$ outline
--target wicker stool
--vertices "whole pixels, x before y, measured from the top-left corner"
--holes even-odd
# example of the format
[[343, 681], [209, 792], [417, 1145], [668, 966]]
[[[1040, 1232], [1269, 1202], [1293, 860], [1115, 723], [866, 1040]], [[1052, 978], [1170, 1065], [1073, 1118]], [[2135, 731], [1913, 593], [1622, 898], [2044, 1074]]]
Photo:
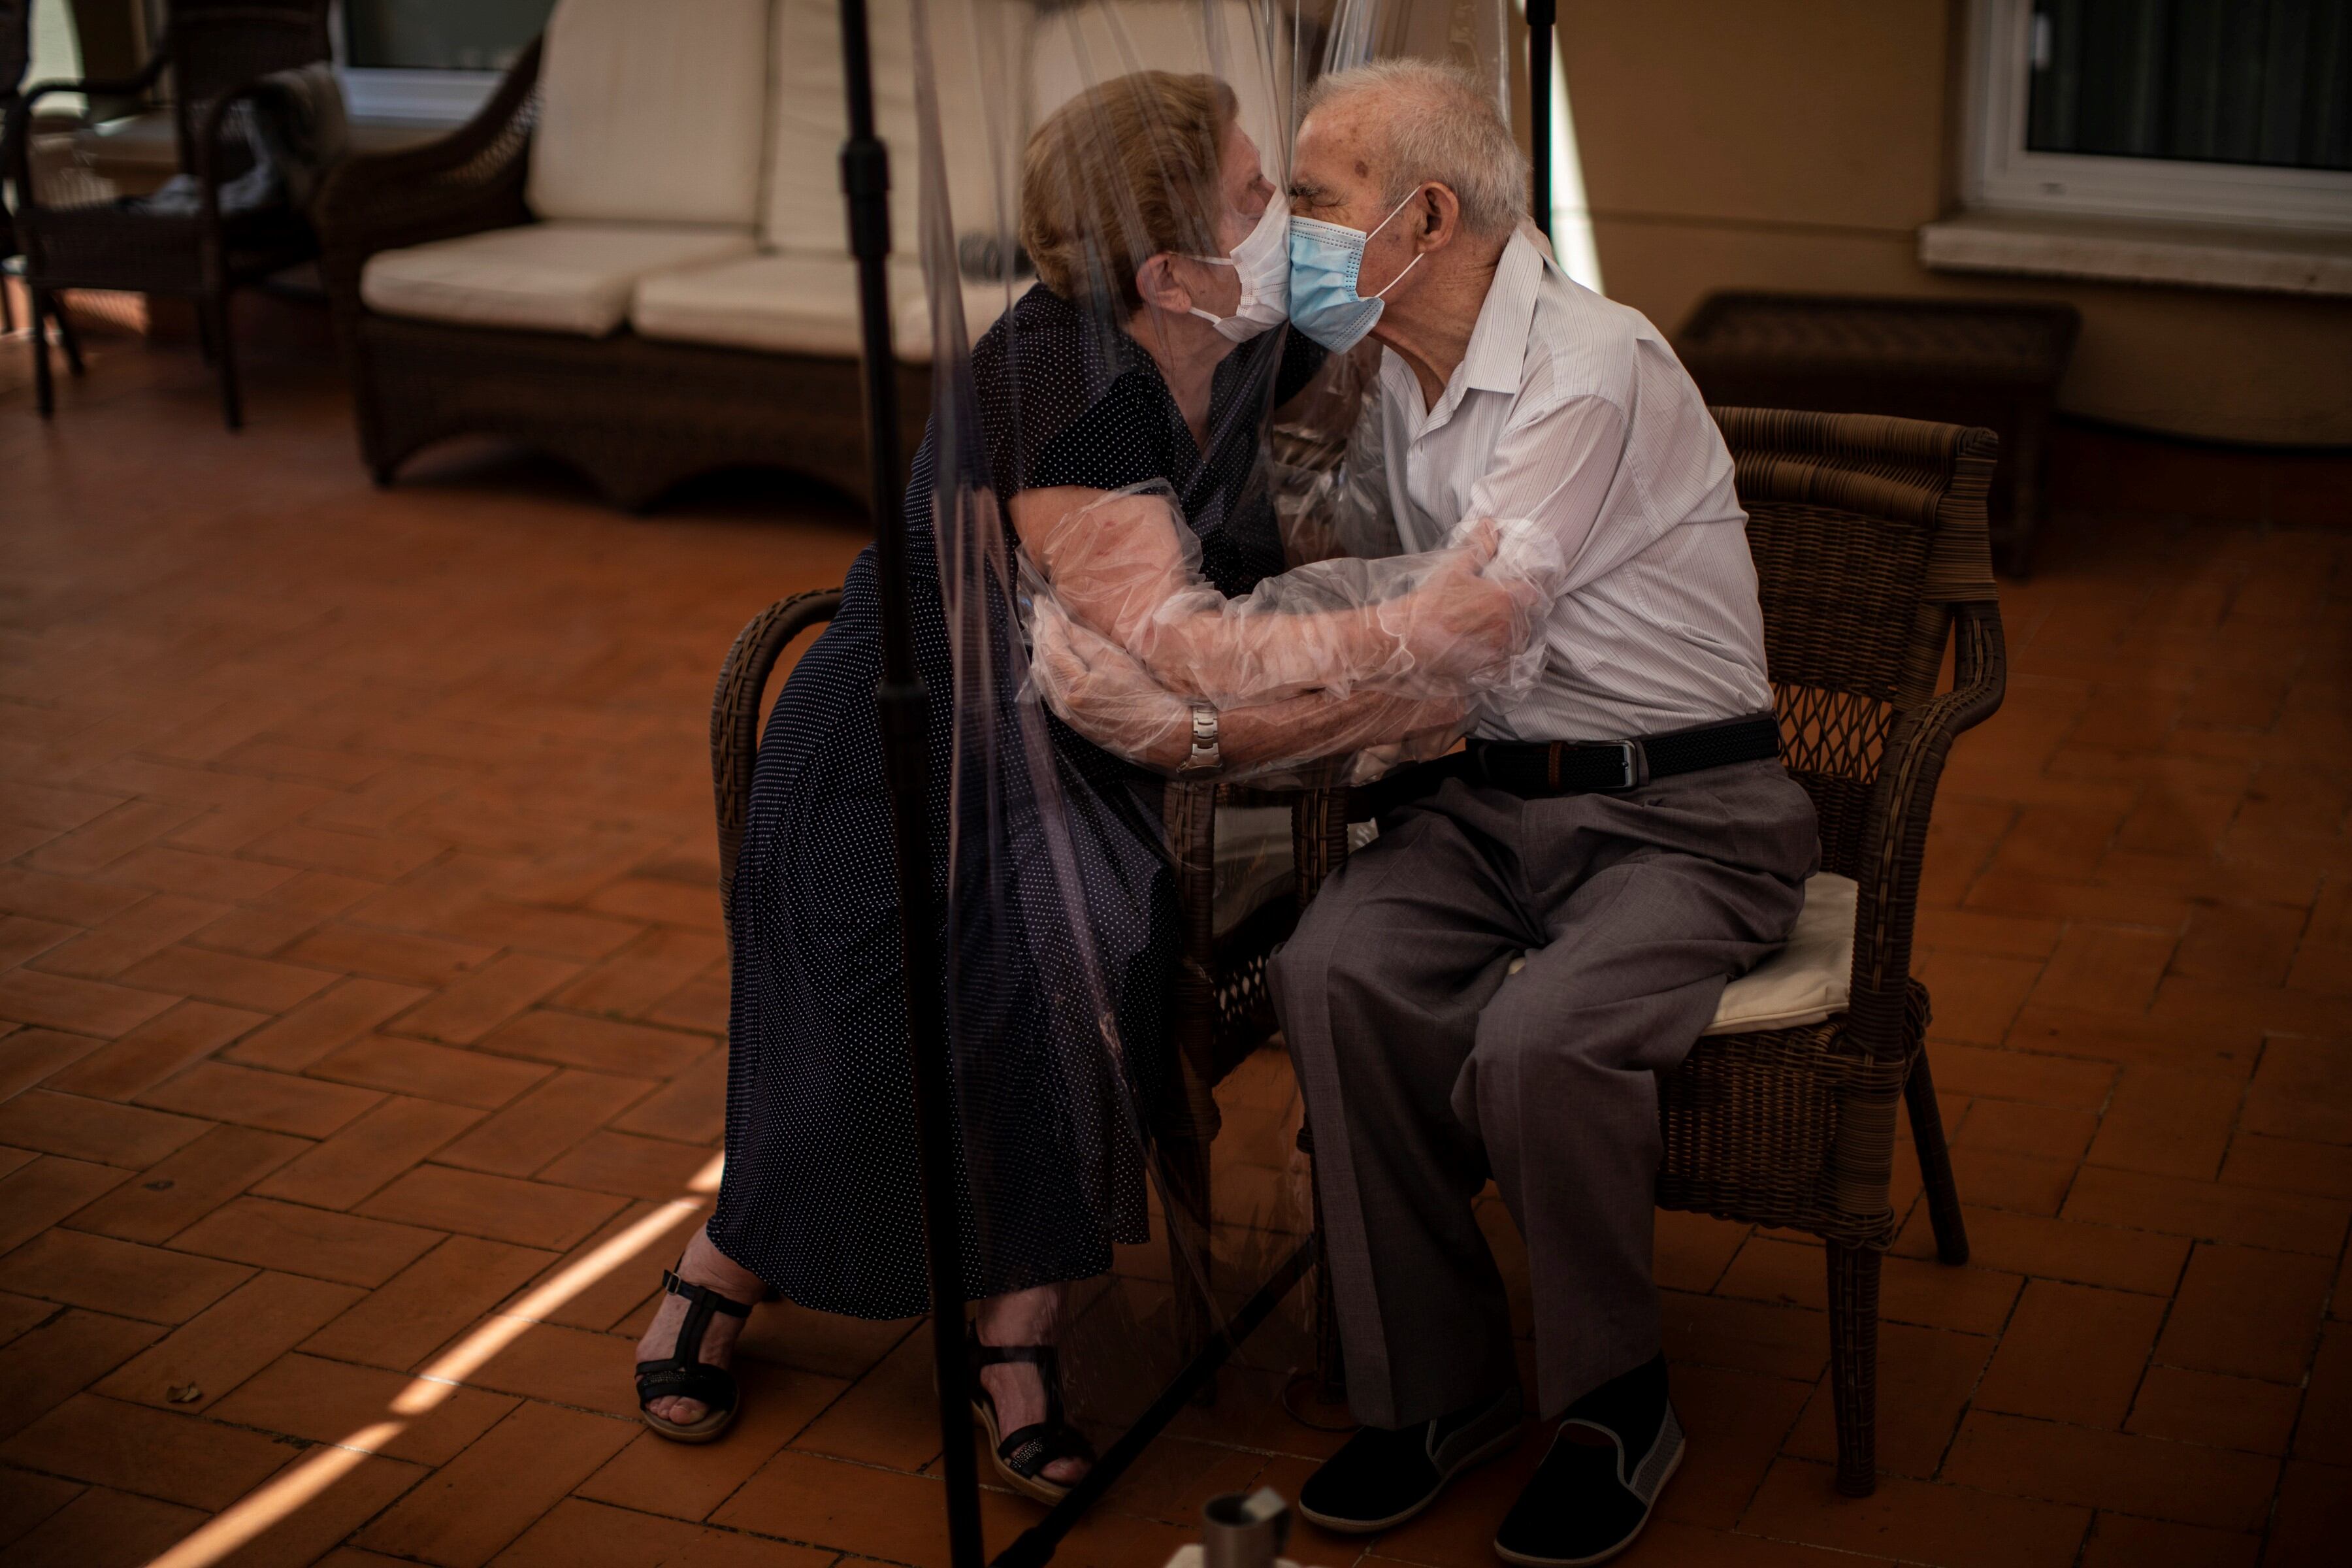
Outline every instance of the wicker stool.
[[2006, 574], [2024, 576], [2042, 518], [2046, 433], [2057, 389], [2080, 327], [2079, 312], [2065, 304], [1719, 292], [1706, 298], [1676, 337], [1675, 348], [1712, 404], [1889, 415], [1994, 429], [2001, 441], [1990, 510], [1994, 558]]

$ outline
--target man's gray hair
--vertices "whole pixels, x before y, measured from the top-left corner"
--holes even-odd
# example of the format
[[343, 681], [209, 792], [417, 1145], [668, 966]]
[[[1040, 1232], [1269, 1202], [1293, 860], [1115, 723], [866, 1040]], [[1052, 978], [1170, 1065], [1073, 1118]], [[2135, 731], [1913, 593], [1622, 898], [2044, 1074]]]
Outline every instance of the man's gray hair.
[[1422, 183], [1439, 182], [1454, 191], [1465, 229], [1478, 235], [1509, 232], [1528, 213], [1528, 163], [1488, 88], [1462, 68], [1426, 59], [1395, 58], [1369, 63], [1324, 77], [1313, 85], [1304, 100], [1307, 114], [1363, 93], [1374, 95], [1380, 110], [1376, 121], [1384, 147], [1384, 207], [1399, 205]]

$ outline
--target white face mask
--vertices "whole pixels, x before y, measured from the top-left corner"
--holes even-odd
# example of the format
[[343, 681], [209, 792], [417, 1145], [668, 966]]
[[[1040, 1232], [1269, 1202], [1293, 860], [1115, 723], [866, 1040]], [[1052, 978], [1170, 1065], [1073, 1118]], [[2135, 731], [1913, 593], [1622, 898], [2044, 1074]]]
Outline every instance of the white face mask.
[[1233, 257], [1192, 257], [1202, 264], [1234, 268], [1239, 286], [1239, 303], [1234, 315], [1222, 317], [1195, 306], [1189, 313], [1210, 321], [1223, 336], [1234, 342], [1245, 342], [1286, 320], [1290, 266], [1288, 234], [1290, 216], [1286, 204], [1277, 192], [1269, 201], [1265, 212], [1251, 233], [1235, 247]]

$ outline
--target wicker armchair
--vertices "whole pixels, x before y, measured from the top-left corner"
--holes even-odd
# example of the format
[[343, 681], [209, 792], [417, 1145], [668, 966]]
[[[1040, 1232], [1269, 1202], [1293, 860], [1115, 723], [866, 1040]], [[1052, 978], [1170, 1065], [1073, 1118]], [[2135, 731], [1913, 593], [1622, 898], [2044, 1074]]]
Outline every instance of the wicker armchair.
[[[1916, 901], [1935, 788], [1953, 739], [1998, 710], [2005, 686], [2005, 654], [1989, 553], [1986, 505], [1998, 442], [1990, 431], [1881, 416], [1717, 407], [1749, 524], [1786, 764], [1818, 809], [1823, 867], [1859, 884], [1849, 1009], [1817, 1025], [1768, 1033], [1706, 1037], [1660, 1086], [1664, 1150], [1657, 1187], [1660, 1205], [1808, 1232], [1825, 1240], [1839, 1489], [1856, 1497], [1874, 1490], [1877, 1300], [1881, 1259], [1899, 1224], [1889, 1199], [1898, 1100], [1906, 1103], [1941, 1259], [1958, 1265], [1969, 1257], [1960, 1208], [1924, 1046], [1928, 994], [1908, 973]], [[1349, 803], [1337, 798], [1312, 813], [1301, 806], [1299, 882], [1303, 900], [1344, 857]], [[1318, 1292], [1318, 1352], [1327, 1397], [1341, 1381], [1327, 1279]], [[1953, 688], [1937, 690], [1947, 649], [1956, 658]]]
[[[194, 298], [205, 352], [218, 374], [225, 422], [234, 431], [243, 423], [228, 308], [231, 292], [314, 256], [316, 246], [307, 221], [289, 209], [225, 214], [219, 201], [221, 185], [251, 166], [251, 153], [229, 125], [230, 111], [266, 74], [331, 58], [327, 0], [280, 0], [276, 4], [231, 4], [175, 0], [162, 45], [138, 74], [124, 79], [41, 83], [24, 95], [10, 112], [6, 142], [18, 203], [16, 223], [32, 305], [37, 409], [45, 418], [53, 413], [54, 398], [44, 331], [57, 289], [82, 287]], [[180, 168], [198, 180], [200, 209], [189, 216], [158, 215], [104, 197], [49, 205], [34, 186], [29, 154], [30, 118], [40, 97], [67, 90], [111, 99], [145, 95], [170, 71]]]
[[[1171, 1004], [1171, 1038], [1176, 1069], [1153, 1129], [1168, 1198], [1187, 1223], [1167, 1227], [1174, 1280], [1192, 1282], [1178, 1293], [1179, 1333], [1198, 1345], [1209, 1332], [1210, 1147], [1219, 1125], [1213, 1090], [1244, 1058], [1271, 1037], [1276, 1026], [1264, 970], [1274, 947], [1289, 933], [1313, 884], [1301, 878], [1302, 897], [1268, 902], [1223, 934], [1213, 929], [1216, 805], [1286, 805], [1292, 809], [1296, 863], [1328, 869], [1344, 854], [1346, 822], [1333, 809], [1347, 798], [1340, 792], [1259, 793], [1211, 784], [1171, 783], [1162, 805], [1183, 914], [1183, 952]], [[751, 793], [767, 683], [783, 649], [803, 634], [829, 621], [841, 603], [837, 590], [787, 596], [761, 612], [739, 634], [722, 666], [711, 711], [710, 743], [717, 814], [721, 908], [729, 907]]]

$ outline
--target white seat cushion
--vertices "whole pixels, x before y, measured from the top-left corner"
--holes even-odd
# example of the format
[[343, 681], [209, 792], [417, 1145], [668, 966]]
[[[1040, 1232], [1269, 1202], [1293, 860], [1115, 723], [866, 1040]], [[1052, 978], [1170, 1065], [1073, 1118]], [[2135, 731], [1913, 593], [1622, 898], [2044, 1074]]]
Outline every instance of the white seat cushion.
[[1715, 1035], [1766, 1031], [1818, 1023], [1846, 1008], [1849, 1004], [1858, 888], [1853, 879], [1825, 871], [1807, 879], [1806, 901], [1789, 941], [1782, 950], [1726, 987], [1712, 1024], [1702, 1033]]
[[560, 0], [548, 22], [539, 80], [541, 110], [531, 142], [527, 201], [541, 218], [752, 226], [757, 222], [766, 116], [770, 0]]
[[636, 280], [652, 271], [722, 260], [751, 250], [749, 231], [670, 226], [546, 222], [498, 229], [374, 255], [362, 271], [361, 293], [369, 308], [387, 314], [482, 325], [603, 336], [624, 321]]
[[[638, 285], [630, 315], [634, 329], [644, 337], [760, 350], [856, 358], [861, 350], [854, 262], [845, 255], [763, 254], [709, 267], [674, 269], [647, 277]], [[929, 363], [933, 345], [922, 274], [914, 258], [894, 257], [889, 263], [896, 353], [906, 363]], [[1003, 284], [966, 282], [963, 287], [966, 324], [974, 340], [1001, 314], [1007, 300]]]
[[[1713, 1022], [1701, 1034], [1706, 1036], [1769, 1031], [1819, 1023], [1845, 1009], [1850, 1000], [1857, 885], [1850, 879], [1832, 873], [1819, 873], [1807, 880], [1805, 903], [1786, 946], [1753, 970], [1726, 985]], [[1524, 966], [1524, 957], [1512, 960], [1507, 972], [1515, 973]]]

